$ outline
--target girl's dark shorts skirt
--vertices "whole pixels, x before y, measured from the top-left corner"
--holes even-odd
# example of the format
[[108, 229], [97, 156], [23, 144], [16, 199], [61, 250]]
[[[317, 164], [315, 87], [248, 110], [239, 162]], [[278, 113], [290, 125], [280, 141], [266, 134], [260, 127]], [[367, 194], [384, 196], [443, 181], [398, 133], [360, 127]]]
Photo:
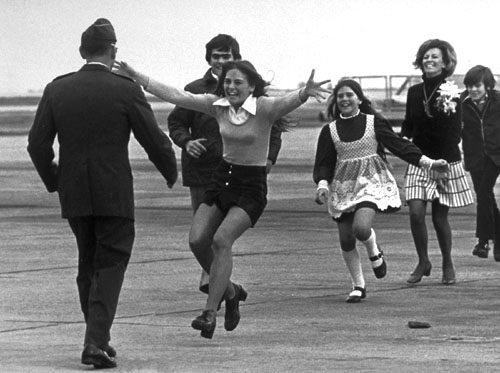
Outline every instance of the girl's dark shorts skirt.
[[261, 215], [267, 203], [267, 175], [265, 166], [250, 166], [234, 165], [223, 160], [215, 170], [213, 174], [209, 185], [204, 197], [203, 203], [210, 205], [215, 204], [225, 215], [232, 206], [238, 206], [246, 212], [251, 220], [252, 226], [254, 226]]
[[343, 213], [337, 218], [331, 218], [336, 222], [342, 222], [348, 220], [352, 220], [355, 213], [355, 212], [361, 208], [370, 208], [374, 210], [379, 213], [393, 213], [398, 211], [401, 209], [398, 207], [389, 207], [388, 209], [384, 210], [380, 210], [375, 203], [368, 201], [364, 201], [359, 203], [355, 206], [355, 207], [354, 211]]

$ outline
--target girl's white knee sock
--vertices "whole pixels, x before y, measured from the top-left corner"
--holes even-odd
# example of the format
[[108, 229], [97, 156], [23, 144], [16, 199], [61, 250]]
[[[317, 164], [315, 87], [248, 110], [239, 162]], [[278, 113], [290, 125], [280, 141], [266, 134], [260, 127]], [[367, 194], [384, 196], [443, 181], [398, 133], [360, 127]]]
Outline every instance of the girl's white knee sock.
[[363, 275], [361, 263], [359, 254], [356, 246], [353, 250], [349, 251], [345, 251], [341, 250], [343, 258], [348, 269], [350, 273], [353, 286], [359, 286], [365, 288], [365, 283]]

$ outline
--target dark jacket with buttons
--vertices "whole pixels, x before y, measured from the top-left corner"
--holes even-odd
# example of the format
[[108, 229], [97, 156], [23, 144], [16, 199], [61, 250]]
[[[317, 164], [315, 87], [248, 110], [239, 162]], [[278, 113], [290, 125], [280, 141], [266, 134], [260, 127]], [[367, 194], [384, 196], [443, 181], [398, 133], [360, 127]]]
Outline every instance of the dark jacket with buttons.
[[[41, 178], [49, 192], [58, 191], [63, 218], [68, 218], [84, 216], [114, 216], [134, 218], [133, 179], [128, 154], [128, 147], [131, 131], [147, 153], [149, 158], [170, 185], [176, 182], [177, 174], [176, 161], [171, 142], [158, 126], [153, 113], [140, 87], [132, 80], [112, 73], [105, 66], [94, 64], [86, 64], [77, 72], [57, 78], [46, 86], [36, 114], [28, 139], [28, 151]], [[59, 143], [59, 160], [57, 165], [54, 161], [53, 145], [56, 135]]]
[[500, 91], [493, 90], [489, 92], [489, 96], [482, 112], [478, 110], [465, 91], [462, 97], [462, 144], [465, 169], [469, 171], [477, 171], [482, 169], [485, 155], [491, 158], [496, 165], [500, 167]]
[[[183, 108], [176, 106], [168, 118], [169, 135], [174, 143], [182, 149], [181, 157], [183, 184], [185, 186], [206, 186], [210, 180], [214, 170], [222, 159], [222, 155], [223, 147], [218, 124], [215, 118], [203, 113]], [[202, 78], [189, 83], [184, 90], [197, 94], [208, 93], [214, 93], [217, 86], [217, 80], [213, 77], [210, 68]], [[274, 165], [281, 147], [281, 131], [274, 125], [271, 131], [268, 158]], [[193, 140], [206, 137], [207, 141], [202, 144], [208, 149], [199, 158], [195, 158], [189, 155], [186, 150], [186, 145], [188, 141]]]

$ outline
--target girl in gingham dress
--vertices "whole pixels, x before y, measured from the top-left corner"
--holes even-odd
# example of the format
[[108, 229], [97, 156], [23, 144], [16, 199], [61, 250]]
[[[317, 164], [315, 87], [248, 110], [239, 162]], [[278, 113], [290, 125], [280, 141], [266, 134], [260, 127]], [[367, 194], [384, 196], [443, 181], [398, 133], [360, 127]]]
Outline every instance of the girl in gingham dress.
[[376, 277], [383, 278], [386, 273], [386, 263], [381, 248], [377, 245], [375, 232], [372, 228], [372, 221], [377, 211], [389, 212], [399, 209], [401, 204], [398, 188], [394, 179], [387, 166], [382, 145], [404, 160], [418, 167], [443, 171], [447, 170], [447, 162], [443, 160], [436, 161], [424, 156], [418, 147], [396, 135], [386, 120], [374, 112], [369, 101], [364, 95], [358, 83], [352, 80], [341, 80], [334, 89], [333, 96], [327, 112], [336, 120], [322, 128], [318, 142], [313, 179], [318, 185], [316, 202], [320, 204], [327, 203], [329, 212], [338, 225], [342, 255], [351, 275], [352, 289], [347, 298], [347, 302], [355, 303], [366, 297], [366, 289], [359, 254], [356, 248], [356, 240], [361, 241], [366, 248]]
[[423, 83], [410, 87], [407, 98], [405, 119], [402, 125], [401, 134], [407, 138], [412, 139], [414, 144], [421, 148], [424, 154], [432, 158], [444, 158], [450, 165], [449, 175], [445, 183], [438, 183], [435, 173], [409, 165], [405, 176], [405, 195], [410, 211], [411, 229], [419, 260], [417, 266], [408, 279], [407, 283], [417, 283], [425, 276], [429, 276], [432, 266], [428, 256], [428, 235], [425, 219], [427, 203], [430, 202], [432, 206], [432, 219], [442, 256], [442, 284], [449, 285], [455, 283], [455, 271], [451, 256], [452, 238], [448, 217], [449, 208], [462, 207], [473, 203], [473, 198], [466, 179], [462, 163], [460, 150], [458, 146], [461, 136], [460, 113], [451, 111], [446, 112], [438, 105], [439, 88], [453, 72], [457, 63], [455, 51], [448, 42], [437, 39], [432, 39], [423, 43], [418, 50], [414, 65], [423, 71]]

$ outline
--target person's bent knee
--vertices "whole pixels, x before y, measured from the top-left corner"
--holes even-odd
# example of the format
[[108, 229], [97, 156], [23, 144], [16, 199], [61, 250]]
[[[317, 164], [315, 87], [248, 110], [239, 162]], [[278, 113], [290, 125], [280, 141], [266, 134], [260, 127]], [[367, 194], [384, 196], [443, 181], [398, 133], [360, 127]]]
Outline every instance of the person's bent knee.
[[191, 239], [191, 237], [189, 241], [189, 246], [192, 252], [195, 253], [201, 252], [211, 247], [211, 240], [204, 238], [195, 238]]
[[443, 216], [436, 214], [432, 214], [432, 221], [434, 226], [443, 224], [447, 219], [447, 215]]
[[448, 224], [448, 219], [447, 215], [436, 215], [438, 214], [432, 216], [432, 218], [433, 226], [437, 229], [442, 228], [446, 228], [446, 227]]
[[207, 247], [210, 247], [212, 244], [212, 237], [204, 232], [200, 232], [196, 233], [192, 229], [189, 235], [189, 243], [190, 249], [194, 252], [198, 251], [203, 250]]
[[119, 268], [124, 271], [126, 270], [130, 257], [131, 256], [122, 255], [118, 256], [109, 256], [105, 258], [100, 258], [97, 261], [95, 265], [95, 271], [100, 271], [115, 268]]
[[356, 246], [356, 240], [354, 239], [351, 239], [347, 240], [340, 240], [341, 250], [346, 252], [354, 250]]
[[425, 223], [425, 213], [420, 209], [410, 209], [409, 213], [410, 221], [414, 224], [419, 224], [421, 225]]
[[364, 241], [368, 240], [371, 235], [371, 227], [367, 226], [359, 225], [354, 225], [353, 228], [353, 233], [357, 240]]
[[93, 265], [96, 269], [102, 269], [114, 267], [118, 265], [122, 265], [126, 268], [130, 259], [131, 255], [132, 247], [116, 247], [101, 245], [100, 248], [96, 252]]
[[213, 239], [212, 246], [213, 250], [217, 253], [227, 251], [231, 251], [232, 246], [232, 242], [230, 242], [227, 238], [222, 235], [218, 234], [216, 234]]

